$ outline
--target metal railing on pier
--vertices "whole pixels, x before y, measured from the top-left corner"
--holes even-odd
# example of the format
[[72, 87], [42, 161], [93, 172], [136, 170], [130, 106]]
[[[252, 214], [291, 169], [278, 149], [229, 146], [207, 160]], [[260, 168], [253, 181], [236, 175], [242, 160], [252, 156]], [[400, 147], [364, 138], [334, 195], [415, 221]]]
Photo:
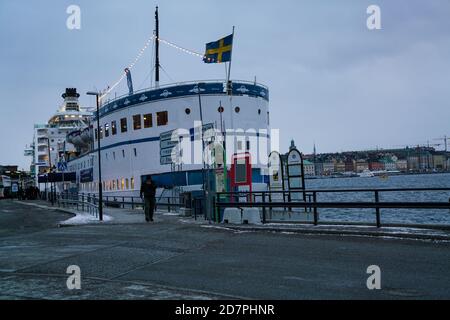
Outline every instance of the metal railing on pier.
[[[214, 202], [214, 211], [218, 211], [217, 217], [220, 216], [220, 211], [226, 208], [237, 208], [242, 211], [246, 208], [259, 208], [261, 211], [261, 217], [262, 223], [281, 222], [272, 218], [274, 211], [279, 210], [283, 212], [291, 212], [296, 209], [301, 209], [303, 212], [312, 214], [312, 223], [317, 226], [320, 220], [319, 209], [322, 208], [345, 209], [373, 209], [372, 214], [375, 213], [375, 224], [379, 229], [382, 225], [381, 213], [382, 209], [422, 209], [426, 210], [433, 209], [446, 209], [448, 214], [450, 214], [450, 188], [402, 188], [376, 189], [366, 188], [364, 189], [313, 189], [301, 191], [286, 191], [248, 192], [231, 192], [217, 193]], [[380, 195], [386, 193], [395, 193], [412, 193], [435, 192], [444, 192], [446, 197], [446, 201], [382, 201]], [[363, 193], [371, 195], [372, 201], [318, 201], [319, 194], [337, 194], [337, 193], [354, 195]], [[297, 222], [311, 223], [311, 221], [299, 221]], [[282, 222], [289, 222], [285, 220]]]
[[58, 207], [75, 209], [78, 211], [86, 212], [98, 218], [98, 199], [96, 199], [95, 195], [61, 193], [56, 195], [56, 203]]
[[[56, 195], [56, 203], [59, 207], [70, 208], [89, 213], [98, 218], [98, 208], [99, 200], [97, 194], [71, 193], [64, 192]], [[103, 196], [103, 205], [106, 207], [126, 209], [143, 209], [144, 203], [140, 197], [126, 196]], [[157, 198], [156, 209], [161, 210], [161, 208], [165, 209], [169, 212], [179, 212], [180, 207], [185, 206], [180, 201], [179, 197], [162, 196]]]

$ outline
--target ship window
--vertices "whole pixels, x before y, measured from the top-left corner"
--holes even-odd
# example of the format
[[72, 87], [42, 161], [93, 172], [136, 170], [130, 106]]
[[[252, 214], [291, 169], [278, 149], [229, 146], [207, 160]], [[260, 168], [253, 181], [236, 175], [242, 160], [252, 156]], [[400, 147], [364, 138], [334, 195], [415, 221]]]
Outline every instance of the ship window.
[[103, 127], [100, 127], [100, 139], [103, 139]]
[[140, 130], [141, 128], [141, 116], [140, 114], [138, 115], [134, 115], [133, 118], [133, 126], [134, 130]]
[[134, 156], [137, 157], [137, 150], [138, 149], [134, 148]]
[[113, 153], [113, 159], [115, 160], [116, 159], [115, 150]]
[[121, 132], [123, 133], [127, 132], [127, 118], [123, 118], [120, 120], [121, 128]]
[[135, 190], [134, 189], [134, 177], [131, 177], [131, 189]]
[[248, 152], [250, 149], [250, 141], [246, 141], [246, 148]]
[[99, 130], [95, 129], [95, 139], [97, 142], [98, 138], [98, 131]]
[[185, 112], [188, 116], [191, 112], [191, 109], [190, 108], [186, 108], [185, 111]]
[[125, 158], [125, 151], [123, 149], [122, 152], [123, 158]]
[[258, 109], [258, 115], [261, 115], [261, 109]]
[[105, 124], [105, 137], [109, 137], [109, 124], [107, 124], [109, 123]]
[[151, 128], [153, 126], [152, 119], [152, 114], [146, 114], [142, 117], [144, 117], [144, 128]]
[[111, 131], [112, 135], [116, 135], [117, 134], [117, 130], [116, 121], [112, 121], [111, 124]]
[[161, 112], [157, 112], [157, 126], [164, 126], [168, 124], [168, 113], [167, 111], [163, 111]]
[[127, 177], [126, 182], [126, 189], [129, 189], [129, 180]]
[[240, 112], [240, 107], [235, 107], [235, 112], [238, 113]]

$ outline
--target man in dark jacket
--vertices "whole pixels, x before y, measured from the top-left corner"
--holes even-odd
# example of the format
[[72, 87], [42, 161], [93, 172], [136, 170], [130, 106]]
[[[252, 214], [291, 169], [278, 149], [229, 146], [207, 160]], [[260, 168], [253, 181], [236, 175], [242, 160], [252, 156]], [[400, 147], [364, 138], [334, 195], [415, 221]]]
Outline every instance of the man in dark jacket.
[[156, 191], [157, 187], [155, 183], [152, 181], [151, 177], [149, 177], [144, 184], [142, 184], [140, 192], [140, 197], [143, 198], [144, 202], [144, 208], [146, 220], [147, 222], [152, 221], [153, 223], [153, 216], [156, 203]]

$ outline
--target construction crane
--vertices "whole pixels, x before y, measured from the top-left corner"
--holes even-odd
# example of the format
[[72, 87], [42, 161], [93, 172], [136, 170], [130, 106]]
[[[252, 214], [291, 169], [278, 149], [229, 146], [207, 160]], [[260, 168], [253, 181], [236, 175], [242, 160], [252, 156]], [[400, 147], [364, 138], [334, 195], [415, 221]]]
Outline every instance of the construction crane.
[[443, 141], [443, 145], [445, 146], [445, 152], [449, 151], [448, 150], [448, 142], [450, 139], [446, 134], [444, 137], [433, 139], [436, 141]]

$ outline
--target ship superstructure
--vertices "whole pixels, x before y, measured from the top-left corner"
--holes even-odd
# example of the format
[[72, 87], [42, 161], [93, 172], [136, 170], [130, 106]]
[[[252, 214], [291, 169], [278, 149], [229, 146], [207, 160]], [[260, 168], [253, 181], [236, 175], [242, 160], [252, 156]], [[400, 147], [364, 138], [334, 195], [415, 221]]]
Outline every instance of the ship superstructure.
[[80, 95], [75, 88], [67, 88], [61, 96], [64, 100], [54, 115], [44, 124], [35, 124], [33, 141], [30, 146], [25, 151], [25, 155], [32, 157], [31, 171], [35, 178], [37, 184], [39, 175], [54, 171], [58, 171], [58, 163], [65, 162], [64, 155], [76, 154], [76, 147], [66, 139], [68, 133], [76, 129], [84, 128], [88, 128], [92, 117], [92, 113], [86, 109], [81, 107], [78, 100]]

